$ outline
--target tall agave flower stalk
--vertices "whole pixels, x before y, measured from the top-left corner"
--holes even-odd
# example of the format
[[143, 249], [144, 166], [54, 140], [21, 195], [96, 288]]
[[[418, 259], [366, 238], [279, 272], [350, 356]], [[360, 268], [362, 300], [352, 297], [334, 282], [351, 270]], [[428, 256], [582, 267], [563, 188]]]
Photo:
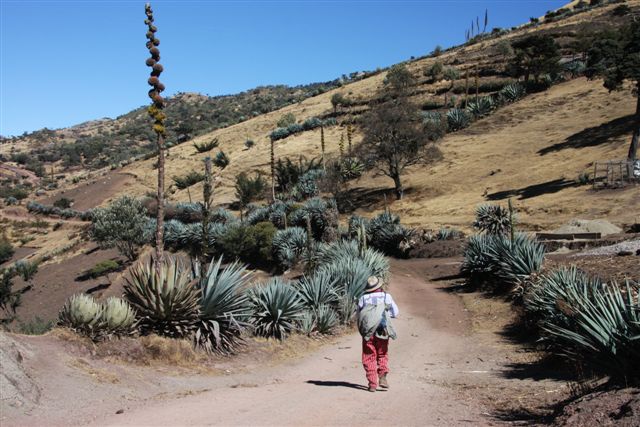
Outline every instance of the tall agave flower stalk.
[[212, 162], [210, 157], [206, 157], [204, 161], [205, 177], [203, 187], [203, 202], [201, 203], [202, 217], [202, 255], [206, 258], [209, 251], [208, 233], [211, 213], [212, 198], [213, 190], [212, 167]]
[[148, 40], [146, 46], [151, 56], [146, 61], [146, 65], [151, 67], [151, 73], [147, 83], [153, 88], [149, 90], [148, 95], [152, 101], [152, 105], [148, 109], [148, 113], [154, 120], [153, 129], [157, 135], [158, 157], [157, 205], [156, 240], [156, 251], [155, 266], [156, 274], [160, 276], [160, 271], [163, 257], [164, 203], [164, 166], [165, 144], [165, 126], [164, 124], [166, 116], [163, 112], [165, 102], [160, 93], [166, 88], [160, 81], [159, 77], [163, 70], [163, 66], [159, 63], [160, 59], [160, 52], [158, 48], [160, 41], [155, 36], [157, 29], [153, 24], [154, 20], [153, 11], [150, 4], [148, 2], [145, 6], [145, 13], [147, 18], [144, 23], [149, 27], [146, 36]]
[[275, 201], [276, 199], [275, 190], [275, 148], [274, 143], [275, 145], [275, 140], [272, 138], [270, 138], [270, 163], [271, 181], [271, 185], [272, 201], [276, 202]]
[[320, 129], [321, 133], [320, 138], [321, 136], [321, 158], [323, 170], [327, 171], [326, 170], [325, 153], [325, 143], [324, 126], [321, 126]]
[[341, 133], [339, 147], [340, 158], [342, 159], [344, 156], [344, 133]]
[[352, 139], [353, 129], [351, 125], [349, 124], [347, 127], [347, 135], [348, 149], [348, 153], [350, 157], [352, 154]]

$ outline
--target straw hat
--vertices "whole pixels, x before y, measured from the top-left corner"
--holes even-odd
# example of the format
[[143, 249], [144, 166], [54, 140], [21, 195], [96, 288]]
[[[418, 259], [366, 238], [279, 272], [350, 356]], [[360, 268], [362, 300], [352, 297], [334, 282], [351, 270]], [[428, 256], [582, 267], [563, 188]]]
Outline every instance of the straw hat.
[[375, 276], [372, 276], [367, 279], [367, 284], [365, 288], [365, 292], [368, 293], [375, 291], [382, 287], [382, 282], [379, 278]]

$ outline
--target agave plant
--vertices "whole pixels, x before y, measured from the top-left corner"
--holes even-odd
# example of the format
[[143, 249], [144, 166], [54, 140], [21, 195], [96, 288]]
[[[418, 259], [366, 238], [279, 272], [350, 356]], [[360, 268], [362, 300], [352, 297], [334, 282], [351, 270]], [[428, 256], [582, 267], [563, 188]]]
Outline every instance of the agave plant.
[[464, 258], [461, 267], [461, 272], [474, 280], [481, 279], [493, 271], [494, 266], [491, 259], [487, 255], [489, 248], [493, 241], [493, 235], [476, 234], [469, 237], [464, 252]]
[[640, 355], [640, 287], [638, 283], [628, 281], [623, 285], [614, 282], [598, 288], [586, 298], [579, 294], [562, 301], [563, 309], [569, 321], [552, 317], [542, 320], [542, 328], [554, 351], [574, 362], [582, 363], [597, 372], [608, 376], [611, 382], [624, 385], [637, 384], [640, 380], [640, 374], [637, 368], [637, 362]]
[[105, 324], [106, 333], [112, 335], [125, 335], [130, 333], [134, 330], [135, 316], [135, 312], [128, 302], [120, 298], [114, 297], [109, 297], [103, 305], [102, 318]]
[[521, 84], [517, 83], [507, 84], [503, 89], [500, 90], [499, 94], [502, 99], [507, 102], [514, 102], [525, 96], [526, 92], [524, 88]]
[[551, 321], [556, 325], [566, 327], [569, 323], [569, 318], [562, 307], [568, 307], [569, 302], [574, 302], [586, 300], [590, 300], [594, 292], [600, 291], [603, 285], [599, 279], [591, 277], [574, 266], [563, 267], [540, 276], [529, 288], [523, 299], [525, 311], [532, 320], [542, 320]]
[[274, 234], [272, 242], [274, 257], [281, 267], [288, 269], [294, 266], [307, 246], [307, 235], [306, 230], [300, 227], [291, 227], [284, 230], [279, 230]]
[[382, 278], [387, 278], [389, 270], [389, 264], [387, 258], [381, 253], [372, 249], [367, 249], [362, 251], [358, 244], [355, 240], [343, 240], [334, 242], [321, 248], [319, 255], [319, 265], [323, 268], [331, 264], [350, 258], [354, 258], [361, 259], [371, 272], [371, 275], [375, 275]]
[[469, 126], [471, 122], [471, 117], [464, 109], [453, 108], [448, 111], [446, 115], [447, 117], [447, 122], [449, 130], [453, 132], [460, 130]]
[[461, 235], [460, 231], [452, 228], [441, 228], [436, 234], [436, 239], [439, 240], [454, 240], [460, 237]]
[[316, 309], [323, 305], [332, 305], [338, 303], [338, 295], [335, 288], [338, 280], [325, 272], [318, 272], [310, 276], [305, 276], [297, 282], [296, 287], [301, 298], [305, 306]]
[[347, 181], [359, 178], [362, 176], [365, 170], [365, 165], [361, 161], [354, 157], [345, 157], [340, 163], [340, 175], [343, 180]]
[[315, 321], [315, 328], [318, 333], [323, 334], [330, 334], [333, 330], [339, 323], [339, 318], [338, 314], [331, 306], [327, 305], [321, 305], [314, 311]]
[[155, 271], [153, 258], [149, 257], [148, 261], [141, 261], [132, 268], [130, 276], [125, 278], [124, 293], [125, 297], [137, 312], [139, 328], [142, 334], [153, 333], [170, 337], [180, 338], [190, 335], [194, 330], [199, 318], [199, 297], [198, 292], [188, 270], [183, 267], [178, 260], [167, 257], [162, 263], [159, 276]]
[[276, 338], [282, 340], [296, 328], [296, 324], [303, 314], [304, 306], [297, 291], [289, 282], [279, 278], [273, 278], [264, 285], [253, 288], [249, 294], [249, 298], [251, 306], [251, 314], [250, 321], [254, 328], [254, 333], [257, 335], [270, 338]]
[[321, 241], [328, 241], [331, 234], [330, 231], [337, 227], [338, 217], [337, 205], [334, 199], [313, 198], [307, 201], [303, 206], [292, 213], [289, 217], [289, 223], [294, 226], [302, 227], [306, 227], [308, 216], [311, 221], [312, 231], [314, 239]]
[[476, 211], [476, 218], [473, 224], [473, 227], [483, 232], [490, 234], [505, 234], [509, 232], [512, 226], [511, 221], [511, 216], [509, 210], [499, 205], [490, 205], [486, 204], [478, 207]]
[[406, 228], [401, 225], [399, 216], [393, 214], [386, 210], [382, 213], [369, 221], [367, 229], [368, 239], [371, 246], [387, 254], [402, 257], [413, 246], [414, 230]]
[[473, 100], [468, 103], [467, 110], [472, 115], [477, 118], [483, 117], [491, 113], [496, 107], [495, 103], [492, 97], [488, 96], [484, 96], [477, 99], [478, 100]]
[[105, 325], [102, 314], [104, 308], [93, 297], [85, 294], [75, 294], [67, 300], [59, 314], [59, 325], [70, 328], [76, 332], [87, 336], [93, 339], [97, 339], [104, 333]]
[[304, 310], [298, 322], [298, 330], [308, 336], [312, 334], [315, 328], [315, 313], [313, 309], [307, 308], [309, 309]]
[[491, 261], [494, 274], [505, 284], [513, 287], [517, 293], [522, 293], [525, 289], [526, 285], [530, 283], [529, 278], [538, 273], [543, 263], [545, 252], [544, 246], [534, 238], [522, 233], [516, 233], [512, 241], [508, 236], [495, 236], [492, 240], [488, 248], [487, 255]]
[[232, 353], [240, 342], [242, 331], [248, 326], [249, 306], [247, 297], [244, 289], [250, 277], [251, 273], [247, 271], [245, 266], [235, 262], [222, 269], [222, 256], [215, 262], [211, 262], [205, 275], [200, 276], [198, 280], [200, 292], [200, 320], [197, 324], [197, 328], [194, 334], [195, 344], [209, 352], [216, 352], [224, 354]]

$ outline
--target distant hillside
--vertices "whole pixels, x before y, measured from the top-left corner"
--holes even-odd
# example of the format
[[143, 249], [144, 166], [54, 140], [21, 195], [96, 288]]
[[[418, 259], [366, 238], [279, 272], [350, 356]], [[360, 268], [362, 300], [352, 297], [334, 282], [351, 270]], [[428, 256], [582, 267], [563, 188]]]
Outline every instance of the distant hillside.
[[[153, 152], [155, 145], [154, 134], [150, 126], [150, 119], [146, 113], [146, 107], [141, 107], [114, 119], [101, 119], [58, 130], [44, 129], [0, 141], [0, 155], [4, 155], [4, 161], [12, 160], [41, 175], [53, 165], [58, 172], [76, 168], [95, 169], [126, 164], [134, 158]], [[260, 87], [237, 94], [211, 97], [192, 93], [180, 93], [168, 99], [167, 113], [168, 145], [174, 145], [211, 131], [229, 126], [301, 101], [340, 86], [344, 80], [337, 79], [332, 81], [291, 87], [282, 85]], [[18, 157], [21, 153], [30, 155], [22, 161]]]

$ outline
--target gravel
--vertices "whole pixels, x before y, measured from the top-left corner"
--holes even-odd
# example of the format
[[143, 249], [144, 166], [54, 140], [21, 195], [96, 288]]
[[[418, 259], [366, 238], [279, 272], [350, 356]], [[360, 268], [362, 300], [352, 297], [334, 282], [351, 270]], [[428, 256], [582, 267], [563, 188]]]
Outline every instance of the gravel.
[[630, 252], [635, 255], [639, 249], [640, 251], [640, 239], [617, 243], [613, 245], [600, 247], [588, 250], [575, 255], [573, 256], [584, 256], [607, 255], [616, 255], [621, 252]]

